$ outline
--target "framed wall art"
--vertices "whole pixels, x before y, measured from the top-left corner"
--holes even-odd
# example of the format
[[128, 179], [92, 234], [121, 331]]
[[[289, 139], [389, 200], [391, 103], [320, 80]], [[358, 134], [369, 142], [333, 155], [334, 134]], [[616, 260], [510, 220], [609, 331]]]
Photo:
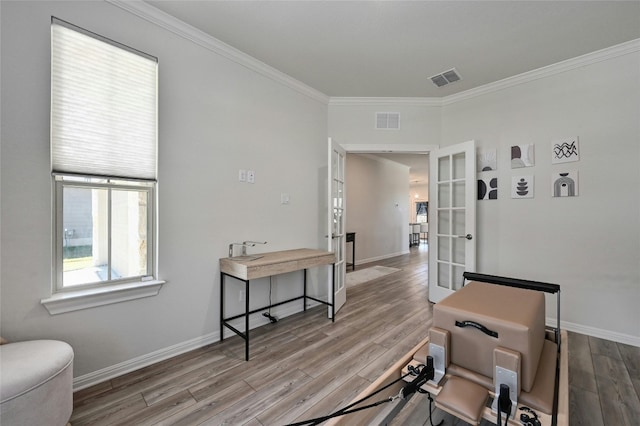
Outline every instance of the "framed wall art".
[[492, 178], [486, 178], [478, 179], [477, 198], [479, 200], [494, 200], [498, 198], [498, 189], [497, 176]]
[[571, 137], [552, 140], [552, 164], [558, 164], [579, 161], [579, 145], [578, 138], [577, 136]]
[[573, 197], [578, 196], [578, 170], [571, 170], [558, 173], [553, 173], [551, 181], [552, 183], [552, 197]]
[[525, 176], [512, 176], [511, 197], [515, 199], [524, 198], [534, 198], [534, 175], [527, 175]]
[[477, 172], [493, 171], [497, 170], [497, 149], [479, 149], [477, 156]]
[[531, 167], [535, 165], [534, 152], [534, 144], [526, 144], [524, 145], [515, 145], [511, 147], [511, 168], [513, 169], [518, 168]]

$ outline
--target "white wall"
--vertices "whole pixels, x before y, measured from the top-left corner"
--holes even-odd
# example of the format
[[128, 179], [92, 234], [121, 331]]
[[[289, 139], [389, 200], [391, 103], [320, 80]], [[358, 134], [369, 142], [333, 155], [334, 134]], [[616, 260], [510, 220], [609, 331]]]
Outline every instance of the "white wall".
[[[368, 147], [378, 145], [387, 149], [396, 145], [401, 149], [411, 146], [422, 146], [426, 149], [438, 145], [441, 135], [441, 108], [438, 101], [420, 100], [333, 98], [329, 105], [329, 135], [343, 145], [367, 145]], [[409, 209], [413, 192], [418, 191], [422, 199], [428, 199], [428, 184], [409, 187], [409, 176], [404, 180], [407, 184], [402, 203], [406, 205], [405, 214], [402, 218], [404, 229], [401, 233], [407, 235], [407, 242], [400, 247], [404, 253], [408, 248], [409, 223], [415, 215]], [[375, 116], [377, 112], [400, 112], [400, 130], [375, 130]], [[347, 192], [347, 214], [351, 221], [359, 220], [354, 211], [365, 210], [367, 206], [358, 206], [359, 201], [356, 197], [358, 189]], [[357, 235], [358, 243], [356, 257], [365, 260], [375, 260], [399, 253], [377, 247], [369, 247], [367, 250], [377, 254], [371, 257], [359, 254], [361, 236]], [[383, 241], [387, 239], [394, 240], [397, 236], [390, 231], [385, 237], [379, 235], [376, 240]], [[350, 162], [346, 173], [350, 174]], [[348, 188], [351, 183], [347, 180]], [[391, 198], [385, 202], [392, 202]]]
[[[479, 146], [496, 146], [500, 151], [500, 200], [478, 203], [479, 271], [557, 282], [563, 289], [563, 320], [590, 334], [604, 333], [612, 339], [640, 342], [640, 320], [636, 304], [640, 298], [640, 142], [640, 98], [639, 54], [635, 53], [442, 107], [417, 103], [375, 106], [335, 103], [331, 107], [105, 2], [1, 2], [1, 144], [0, 335], [13, 340], [48, 338], [67, 340], [76, 349], [75, 377], [112, 371], [161, 350], [217, 339], [219, 279], [217, 259], [227, 255], [227, 243], [249, 239], [270, 241], [265, 251], [300, 247], [323, 248], [327, 132], [342, 143], [447, 145], [470, 139], [477, 139]], [[159, 277], [168, 281], [158, 296], [50, 317], [38, 301], [51, 295], [51, 181], [49, 161], [50, 23], [51, 14], [159, 57], [160, 64], [159, 99]], [[580, 136], [581, 160], [574, 165], [580, 172], [580, 196], [574, 199], [550, 199], [550, 187], [549, 140], [555, 136]], [[536, 143], [536, 197], [532, 200], [510, 200], [507, 196], [509, 176], [506, 148], [513, 143]], [[401, 112], [400, 131], [374, 131], [374, 112]], [[256, 185], [237, 182], [239, 168], [256, 170]], [[276, 297], [286, 297], [286, 285], [300, 277], [288, 275], [277, 279]], [[280, 192], [290, 193], [290, 205], [280, 205]], [[265, 287], [254, 298], [266, 297]], [[237, 301], [237, 294], [230, 294], [230, 302]]]
[[[407, 253], [409, 246], [408, 224], [409, 208], [407, 196], [409, 189], [409, 167], [387, 160], [368, 155], [346, 154], [346, 200], [347, 212], [346, 221], [347, 231], [356, 232], [356, 264], [385, 258]], [[351, 247], [347, 247], [348, 253]]]
[[[576, 330], [640, 345], [640, 187], [640, 53], [636, 52], [448, 105], [443, 108], [442, 145], [448, 145], [475, 138], [479, 147], [498, 148], [498, 200], [477, 202], [478, 271], [560, 284], [562, 297], [561, 319]], [[551, 165], [551, 139], [566, 136], [579, 136], [580, 161], [561, 165]], [[579, 170], [579, 196], [574, 198], [551, 198], [551, 174], [564, 169]], [[535, 167], [510, 170], [510, 145], [535, 143]], [[516, 200], [510, 198], [511, 175], [530, 174], [535, 176], [535, 198]]]
[[[636, 308], [640, 297], [640, 188], [640, 54], [637, 49], [626, 48], [624, 55], [596, 55], [598, 60], [581, 62], [582, 66], [573, 68], [562, 65], [563, 72], [530, 79], [522, 78], [523, 83], [502, 89], [482, 88], [472, 93], [444, 98], [441, 106], [421, 106], [414, 100], [408, 100], [405, 107], [401, 101], [361, 100], [329, 102], [329, 131], [332, 136], [346, 144], [400, 144], [421, 143], [445, 146], [474, 139], [478, 147], [497, 148], [499, 165], [496, 174], [499, 180], [499, 200], [477, 202], [477, 271], [481, 272], [556, 283], [562, 286], [561, 317], [566, 327], [579, 332], [640, 346], [640, 311]], [[579, 196], [575, 198], [551, 198], [551, 172], [561, 172], [565, 167], [551, 164], [551, 139], [566, 136], [580, 137], [580, 161], [566, 164], [567, 169], [579, 170]], [[536, 167], [517, 170], [510, 170], [510, 145], [535, 143]], [[511, 200], [510, 195], [511, 176], [532, 173], [535, 177], [535, 198], [530, 200]], [[373, 130], [374, 112], [401, 111], [405, 128], [397, 132]], [[548, 303], [548, 317], [555, 317], [555, 304]]]
[[[379, 102], [339, 99], [330, 101], [329, 110], [329, 135], [342, 144], [362, 144], [399, 145], [403, 144], [438, 145], [441, 138], [441, 108], [431, 102], [408, 101], [404, 102], [392, 102], [381, 99]], [[375, 129], [375, 116], [376, 112], [400, 112], [400, 130], [381, 130]]]
[[[1, 220], [1, 335], [10, 340], [49, 338], [68, 341], [76, 352], [74, 377], [114, 371], [130, 362], [169, 348], [218, 340], [219, 314], [219, 258], [227, 256], [227, 244], [250, 239], [269, 241], [264, 251], [303, 247], [325, 248], [324, 196], [321, 189], [326, 187], [327, 105], [227, 59], [106, 2], [1, 2], [2, 71]], [[53, 316], [40, 304], [40, 299], [51, 296], [52, 231], [50, 163], [49, 159], [50, 19], [52, 15], [159, 57], [159, 278], [168, 280], [158, 296]], [[300, 291], [300, 275], [292, 274], [276, 278], [275, 300], [287, 297], [287, 284], [295, 281], [296, 296]], [[238, 172], [241, 168], [255, 171], [256, 184], [239, 183]], [[267, 301], [268, 286], [256, 285], [252, 301]], [[227, 313], [239, 309], [237, 290], [228, 288], [230, 304]], [[280, 192], [290, 193], [290, 205], [280, 205]]]

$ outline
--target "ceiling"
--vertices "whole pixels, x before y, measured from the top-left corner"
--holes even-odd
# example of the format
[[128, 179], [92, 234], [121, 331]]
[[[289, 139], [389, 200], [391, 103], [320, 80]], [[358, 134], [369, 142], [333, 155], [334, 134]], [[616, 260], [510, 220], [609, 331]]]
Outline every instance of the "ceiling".
[[[442, 97], [451, 95], [628, 41], [640, 38], [640, 1], [290, 1], [238, 1], [146, 0], [149, 4], [331, 97]], [[388, 158], [409, 166], [411, 184], [428, 182], [428, 167], [423, 155], [390, 154]], [[439, 89], [428, 78], [453, 68], [463, 79]]]
[[[331, 97], [441, 97], [450, 95], [628, 41], [640, 38], [640, 1], [319, 1], [238, 1], [146, 0], [153, 6]], [[455, 67], [463, 79], [438, 89], [428, 78]]]

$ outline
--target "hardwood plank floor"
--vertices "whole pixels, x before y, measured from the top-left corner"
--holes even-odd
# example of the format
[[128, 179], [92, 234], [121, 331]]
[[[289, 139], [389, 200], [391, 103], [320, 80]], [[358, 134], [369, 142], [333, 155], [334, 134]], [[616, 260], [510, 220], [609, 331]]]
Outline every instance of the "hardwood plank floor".
[[[397, 268], [401, 271], [347, 289], [348, 301], [337, 315], [335, 324], [326, 318], [326, 307], [317, 307], [251, 331], [251, 360], [244, 362], [244, 341], [235, 336], [74, 393], [73, 426], [90, 425], [282, 425], [324, 415], [342, 407], [364, 389], [398, 359], [426, 336], [432, 320], [432, 307], [427, 298], [427, 245], [412, 248], [410, 254], [356, 267], [358, 269], [378, 265]], [[640, 348], [569, 333], [570, 381], [570, 417], [572, 425], [635, 425], [640, 417]], [[425, 396], [416, 395], [393, 422], [398, 425], [428, 425], [428, 402]], [[434, 423], [443, 417], [447, 425], [465, 425], [436, 409]]]

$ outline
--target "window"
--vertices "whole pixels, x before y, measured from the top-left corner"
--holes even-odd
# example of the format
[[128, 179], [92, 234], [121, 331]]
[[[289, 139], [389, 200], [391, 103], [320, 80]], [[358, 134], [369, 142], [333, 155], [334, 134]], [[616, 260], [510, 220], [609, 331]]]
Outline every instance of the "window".
[[57, 284], [58, 290], [72, 289], [87, 285], [96, 286], [104, 283], [148, 279], [152, 279], [154, 270], [153, 243], [153, 184], [142, 181], [125, 181], [101, 178], [95, 178], [58, 175], [55, 179], [57, 202], [56, 221], [57, 239]]
[[428, 210], [427, 205], [428, 207], [428, 202], [422, 201], [420, 202], [415, 202], [416, 214], [416, 222], [419, 223], [424, 223], [428, 222], [428, 218], [427, 216]]
[[54, 248], [55, 292], [59, 293], [134, 283], [143, 283], [155, 280], [155, 196], [157, 168], [157, 59], [52, 17], [51, 120], [51, 155], [54, 186]]

